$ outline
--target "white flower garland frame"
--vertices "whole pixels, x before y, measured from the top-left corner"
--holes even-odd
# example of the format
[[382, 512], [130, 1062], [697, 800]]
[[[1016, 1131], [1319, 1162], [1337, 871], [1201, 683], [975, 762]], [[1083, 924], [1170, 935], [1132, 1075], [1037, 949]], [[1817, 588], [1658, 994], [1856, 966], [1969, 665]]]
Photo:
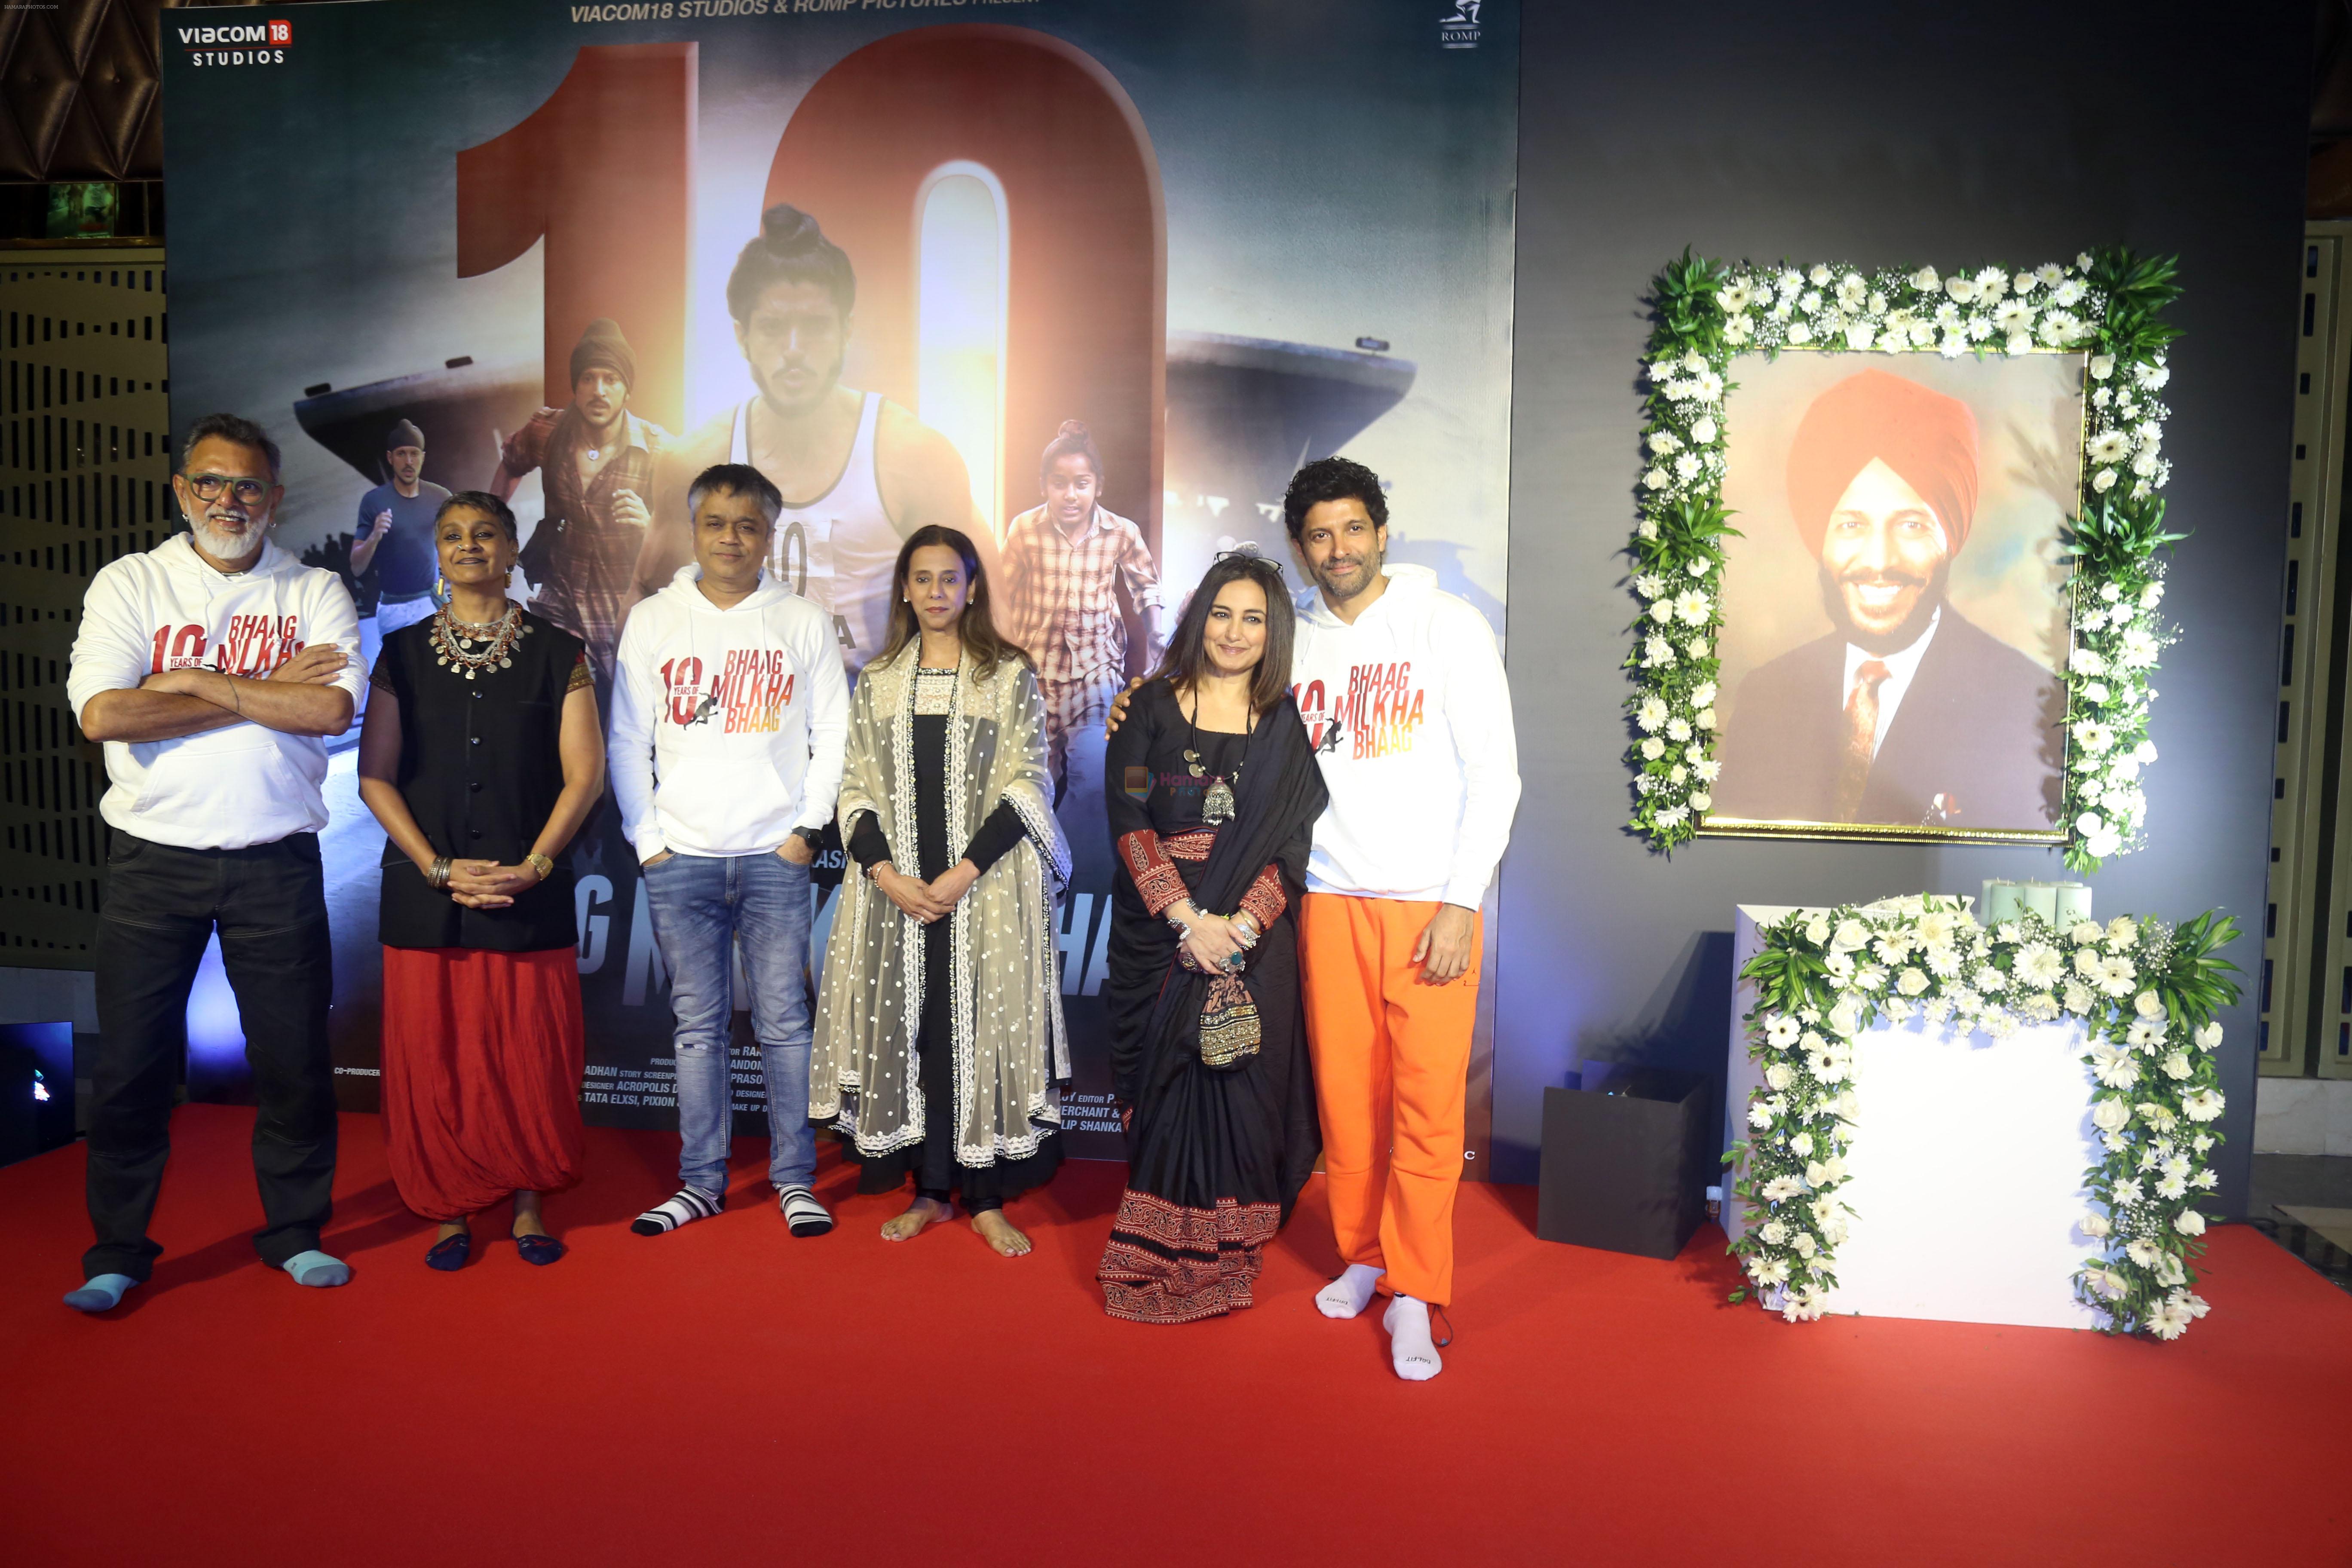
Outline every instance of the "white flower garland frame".
[[1726, 452], [1723, 404], [1737, 355], [1799, 348], [1834, 352], [1933, 353], [1949, 358], [2075, 349], [2087, 353], [2086, 499], [2064, 536], [2073, 557], [2073, 634], [2066, 669], [2068, 756], [2062, 789], [2065, 864], [2082, 873], [2143, 844], [2147, 803], [2140, 774], [2158, 754], [2147, 735], [2154, 669], [2177, 633], [2156, 616], [2164, 591], [2161, 552], [2180, 536], [2163, 532], [2163, 489], [2171, 470], [2162, 453], [2171, 327], [2159, 315], [2177, 292], [2171, 262], [2110, 251], [2030, 268], [1968, 271], [1719, 263], [1686, 255], [1658, 278], [1647, 374], [1645, 446], [1630, 585], [1642, 608], [1632, 627], [1629, 761], [1635, 773], [1632, 828], [1667, 852], [1701, 832], [1720, 764], [1715, 758], [1723, 536], [1733, 531], [1720, 498]]
[[1853, 1038], [1879, 1021], [1901, 1024], [1916, 1016], [2004, 1037], [2026, 1024], [2080, 1018], [2088, 1035], [2083, 1060], [2095, 1083], [2091, 1116], [2105, 1152], [2085, 1175], [2095, 1205], [2077, 1226], [2096, 1249], [2074, 1276], [2077, 1297], [2103, 1313], [2103, 1330], [2176, 1339], [2208, 1306], [2193, 1290], [2206, 1222], [2195, 1201], [2219, 1184], [2210, 1162], [2222, 1110], [2215, 1010], [2235, 1002], [2234, 966], [2215, 955], [2237, 935], [2234, 921], [2209, 913], [2176, 927], [2127, 916], [2057, 930], [2032, 914], [1988, 931], [1958, 900], [1917, 897], [1796, 914], [1762, 929], [1763, 949], [1742, 971], [1759, 998], [1747, 1016], [1750, 1056], [1764, 1070], [1744, 1110], [1749, 1135], [1725, 1154], [1749, 1223], [1733, 1246], [1752, 1287], [1792, 1322], [1822, 1315], [1849, 1211], [1839, 1195], [1868, 1087], [1853, 1082]]

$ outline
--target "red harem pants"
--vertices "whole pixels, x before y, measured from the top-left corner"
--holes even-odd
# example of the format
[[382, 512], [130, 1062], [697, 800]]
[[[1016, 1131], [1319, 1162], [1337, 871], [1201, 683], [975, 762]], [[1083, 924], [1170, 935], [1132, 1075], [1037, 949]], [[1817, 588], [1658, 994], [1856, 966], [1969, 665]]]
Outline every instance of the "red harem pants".
[[1441, 904], [1307, 893], [1299, 914], [1305, 1003], [1322, 1129], [1328, 1197], [1342, 1262], [1382, 1268], [1381, 1289], [1438, 1305], [1449, 1303], [1453, 1279], [1453, 1211], [1464, 1162], [1466, 1079], [1480, 979], [1483, 921], [1474, 925], [1471, 965], [1447, 985], [1422, 984], [1412, 952]]
[[583, 1166], [584, 1137], [578, 1097], [583, 1071], [584, 1031], [574, 952], [570, 948], [512, 953], [458, 948], [414, 950], [383, 947], [382, 1104], [391, 1173], [404, 1204], [429, 1220], [460, 1220], [520, 1191], [556, 1192], [576, 1185]]

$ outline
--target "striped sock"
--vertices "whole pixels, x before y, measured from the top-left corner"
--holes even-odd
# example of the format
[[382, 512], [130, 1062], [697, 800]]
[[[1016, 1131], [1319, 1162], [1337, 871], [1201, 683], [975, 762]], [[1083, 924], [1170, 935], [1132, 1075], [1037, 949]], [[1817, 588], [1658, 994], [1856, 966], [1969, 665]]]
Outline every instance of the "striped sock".
[[682, 1187], [675, 1195], [638, 1216], [630, 1226], [632, 1233], [643, 1236], [661, 1235], [695, 1221], [712, 1217], [720, 1212], [724, 1195], [709, 1194], [691, 1187]]
[[791, 1235], [797, 1237], [815, 1237], [829, 1232], [834, 1226], [833, 1216], [807, 1185], [795, 1184], [780, 1188], [780, 1207]]

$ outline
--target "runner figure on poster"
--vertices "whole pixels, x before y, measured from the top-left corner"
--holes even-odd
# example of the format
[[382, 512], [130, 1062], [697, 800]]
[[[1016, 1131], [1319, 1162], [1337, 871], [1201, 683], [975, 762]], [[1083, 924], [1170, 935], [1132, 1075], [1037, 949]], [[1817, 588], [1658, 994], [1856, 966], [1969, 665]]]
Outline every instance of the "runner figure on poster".
[[635, 578], [646, 593], [663, 587], [691, 556], [686, 482], [709, 466], [737, 462], [757, 468], [784, 496], [769, 563], [780, 581], [826, 614], [853, 679], [885, 641], [892, 596], [892, 574], [904, 537], [926, 524], [956, 528], [972, 538], [988, 570], [995, 567], [992, 533], [975, 508], [964, 460], [947, 438], [883, 395], [842, 385], [857, 286], [849, 256], [824, 236], [817, 218], [783, 204], [764, 213], [761, 234], [744, 247], [729, 279], [726, 301], [758, 395], [704, 425], [667, 458]]
[[507, 443], [488, 489], [502, 501], [509, 500], [521, 479], [539, 468], [545, 491], [545, 512], [522, 553], [520, 563], [534, 587], [531, 610], [583, 639], [594, 671], [600, 712], [609, 713], [614, 653], [625, 615], [638, 595], [635, 568], [651, 517], [645, 498], [652, 490], [655, 458], [673, 440], [667, 432], [627, 411], [637, 374], [635, 356], [617, 322], [601, 318], [589, 325], [572, 351], [569, 366], [574, 400], [567, 408], [542, 407]]

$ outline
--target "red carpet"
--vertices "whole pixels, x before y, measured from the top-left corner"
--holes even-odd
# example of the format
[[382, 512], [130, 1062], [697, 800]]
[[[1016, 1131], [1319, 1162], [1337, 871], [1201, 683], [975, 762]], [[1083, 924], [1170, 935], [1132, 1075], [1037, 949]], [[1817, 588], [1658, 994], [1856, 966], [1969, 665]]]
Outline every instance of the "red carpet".
[[2326, 1479], [2352, 1401], [2352, 1301], [2243, 1226], [2216, 1233], [2205, 1289], [2215, 1311], [2177, 1346], [2113, 1342], [2087, 1333], [1852, 1319], [1796, 1327], [1721, 1301], [1732, 1276], [1711, 1228], [1670, 1265], [1536, 1240], [1531, 1190], [1465, 1185], [1460, 1207], [1459, 1336], [1436, 1383], [1406, 1386], [1388, 1371], [1377, 1322], [1322, 1321], [1308, 1296], [1335, 1266], [1317, 1186], [1270, 1258], [1257, 1310], [1225, 1321], [1163, 1330], [1108, 1321], [1091, 1283], [1122, 1171], [1078, 1163], [1012, 1215], [1038, 1242], [1031, 1258], [998, 1259], [962, 1225], [890, 1247], [874, 1234], [898, 1201], [848, 1196], [849, 1173], [828, 1162], [820, 1185], [843, 1223], [825, 1239], [793, 1242], [766, 1198], [759, 1145], [741, 1145], [734, 1210], [667, 1238], [635, 1238], [625, 1223], [671, 1187], [677, 1145], [664, 1135], [592, 1131], [590, 1184], [549, 1205], [572, 1256], [536, 1271], [501, 1244], [455, 1277], [423, 1268], [428, 1229], [394, 1202], [374, 1117], [346, 1117], [338, 1215], [328, 1243], [358, 1274], [346, 1289], [307, 1291], [256, 1262], [247, 1110], [184, 1110], [156, 1234], [169, 1249], [152, 1282], [106, 1320], [59, 1306], [86, 1241], [78, 1149], [0, 1170], [0, 1203], [16, 1237], [0, 1294], [0, 1563], [698, 1564], [842, 1562], [1199, 1563], [1620, 1563], [2335, 1564], [2352, 1563], [2352, 1489]]

